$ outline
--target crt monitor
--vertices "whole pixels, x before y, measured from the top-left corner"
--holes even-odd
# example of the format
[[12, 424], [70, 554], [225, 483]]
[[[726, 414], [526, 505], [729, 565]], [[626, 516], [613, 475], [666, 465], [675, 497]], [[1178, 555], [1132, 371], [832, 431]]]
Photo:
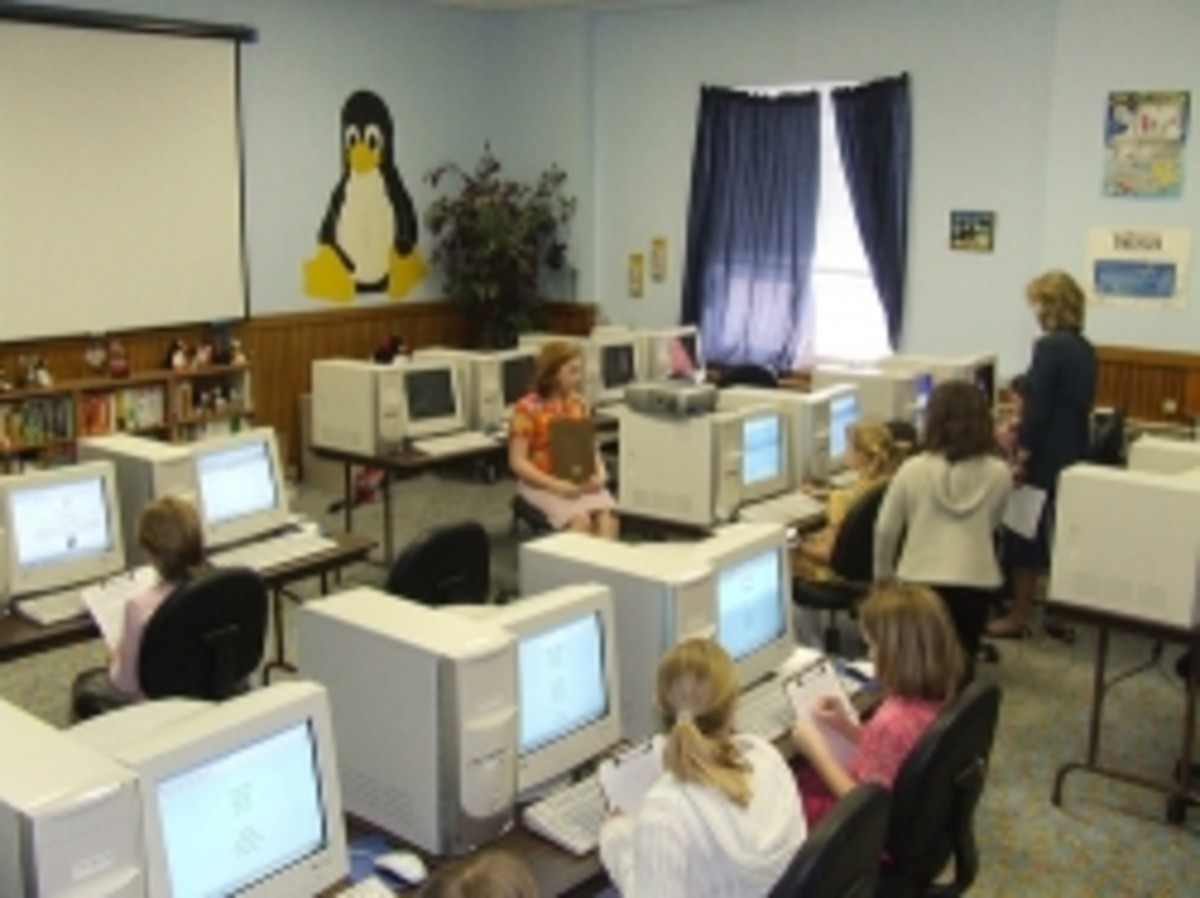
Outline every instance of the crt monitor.
[[[142, 803], [148, 894], [187, 898], [218, 895], [245, 898], [283, 898], [316, 894], [342, 880], [347, 873], [347, 855], [337, 766], [326, 691], [316, 684], [301, 681], [274, 685], [219, 704], [172, 701], [149, 703], [109, 714], [75, 728], [84, 740], [107, 750], [138, 774]], [[160, 726], [148, 724], [155, 715], [167, 718]]]
[[115, 469], [109, 461], [78, 465], [0, 478], [0, 511], [8, 559], [6, 583], [0, 585], [13, 597], [64, 588], [114, 574], [125, 568], [125, 555], [115, 487]]
[[615, 394], [619, 396], [624, 387], [637, 379], [636, 347], [632, 339], [621, 341], [605, 340], [599, 346], [602, 388], [601, 396], [607, 399]]
[[415, 438], [466, 429], [465, 411], [461, 400], [457, 366], [450, 360], [411, 363], [402, 369], [403, 386], [401, 398], [407, 437]]
[[536, 355], [528, 350], [512, 350], [500, 354], [500, 376], [503, 402], [505, 409], [511, 409], [521, 398], [532, 390], [536, 369]]
[[622, 736], [613, 600], [609, 587], [591, 583], [563, 587], [510, 604], [487, 621], [511, 632], [517, 639], [518, 725], [518, 789], [522, 794], [564, 777], [613, 746]]
[[703, 380], [704, 366], [699, 330], [691, 324], [678, 327], [644, 332], [647, 371], [646, 379], [660, 380], [665, 379]]
[[734, 660], [743, 689], [774, 672], [795, 650], [791, 611], [791, 582], [786, 533], [783, 527], [772, 524], [740, 524], [722, 530], [696, 547], [716, 571], [716, 600], [717, 640]]
[[260, 428], [236, 434], [206, 439], [194, 445], [193, 454], [206, 542], [211, 547], [225, 545], [266, 535], [287, 525], [289, 513], [274, 431], [269, 428]]
[[747, 411], [742, 423], [741, 488], [742, 502], [753, 502], [762, 500], [786, 491], [790, 485], [787, 448], [787, 432], [781, 412], [769, 410]]
[[829, 431], [829, 464], [831, 472], [843, 470], [848, 463], [849, 427], [859, 421], [859, 401], [857, 392], [833, 396], [830, 400]]

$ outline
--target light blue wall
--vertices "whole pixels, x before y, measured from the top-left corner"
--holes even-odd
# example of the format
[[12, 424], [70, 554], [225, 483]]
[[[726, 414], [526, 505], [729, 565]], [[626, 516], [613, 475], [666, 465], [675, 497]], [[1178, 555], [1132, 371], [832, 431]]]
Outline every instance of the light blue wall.
[[[1200, 91], [1200, 2], [1196, 0], [1143, 0], [1134, 7], [1119, 0], [1061, 0], [1056, 36], [1051, 137], [1045, 174], [1046, 209], [1044, 235], [1045, 261], [1083, 273], [1087, 229], [1093, 226], [1145, 226], [1189, 229], [1193, 238], [1193, 263], [1186, 305], [1181, 309], [1136, 309], [1093, 306], [1089, 311], [1088, 331], [1097, 342], [1196, 351], [1200, 344], [1200, 283], [1195, 266], [1196, 239], [1200, 238], [1200, 148], [1195, 132]], [[1102, 142], [1105, 106], [1109, 91], [1131, 89], [1190, 89], [1192, 133], [1186, 150], [1183, 198], [1179, 200], [1114, 199], [1102, 196], [1103, 157]]]
[[[326, 303], [306, 297], [301, 290], [301, 265], [315, 249], [317, 230], [340, 172], [340, 108], [347, 95], [360, 88], [371, 88], [388, 102], [395, 124], [396, 162], [419, 211], [435, 196], [423, 181], [423, 174], [444, 160], [469, 158], [485, 142], [497, 100], [496, 83], [489, 75], [494, 46], [492, 15], [363, 0], [107, 0], [60, 4], [191, 20], [232, 22], [257, 28], [260, 39], [243, 50], [243, 100], [249, 269], [253, 314], [330, 308]], [[414, 294], [414, 298], [443, 295], [436, 275]], [[428, 255], [429, 238], [423, 233], [421, 243]]]

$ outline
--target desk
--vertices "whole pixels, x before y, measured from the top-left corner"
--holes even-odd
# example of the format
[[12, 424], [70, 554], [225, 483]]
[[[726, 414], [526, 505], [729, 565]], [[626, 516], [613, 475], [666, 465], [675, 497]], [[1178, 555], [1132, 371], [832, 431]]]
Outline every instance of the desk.
[[383, 479], [380, 485], [383, 509], [383, 542], [384, 564], [390, 563], [395, 558], [394, 529], [392, 510], [391, 483], [393, 475], [414, 476], [428, 470], [447, 465], [499, 456], [507, 452], [507, 442], [499, 442], [493, 447], [474, 448], [432, 456], [411, 449], [384, 455], [363, 455], [347, 451], [316, 446], [311, 447], [312, 454], [320, 458], [343, 464], [343, 498], [344, 528], [347, 533], [353, 533], [354, 488], [351, 468], [356, 465], [378, 468], [383, 471]]
[[[322, 591], [326, 591], [328, 575], [351, 563], [364, 559], [375, 544], [372, 540], [352, 534], [331, 534], [330, 538], [336, 543], [334, 547], [301, 559], [294, 560], [259, 572], [273, 595], [273, 608], [276, 636], [276, 655], [267, 664], [283, 662], [282, 639], [282, 592], [285, 586], [310, 576], [321, 576]], [[90, 615], [44, 627], [11, 612], [0, 620], [0, 663], [88, 641], [98, 636], [99, 632]]]
[[1146, 621], [1094, 609], [1086, 609], [1048, 601], [1047, 606], [1056, 613], [1096, 627], [1098, 632], [1094, 665], [1093, 690], [1085, 761], [1066, 763], [1057, 770], [1051, 801], [1057, 806], [1061, 806], [1064, 781], [1069, 773], [1079, 770], [1160, 791], [1168, 795], [1167, 818], [1171, 823], [1183, 823], [1188, 803], [1200, 800], [1200, 795], [1192, 789], [1191, 763], [1195, 734], [1196, 699], [1200, 687], [1200, 664], [1192, 663], [1185, 696], [1184, 720], [1180, 756], [1180, 778], [1178, 782], [1163, 778], [1154, 778], [1105, 766], [1099, 763], [1100, 728], [1104, 701], [1109, 684], [1106, 680], [1107, 661], [1111, 630], [1115, 630], [1169, 642], [1180, 642], [1190, 647], [1194, 658], [1200, 658], [1200, 628], [1191, 629]]

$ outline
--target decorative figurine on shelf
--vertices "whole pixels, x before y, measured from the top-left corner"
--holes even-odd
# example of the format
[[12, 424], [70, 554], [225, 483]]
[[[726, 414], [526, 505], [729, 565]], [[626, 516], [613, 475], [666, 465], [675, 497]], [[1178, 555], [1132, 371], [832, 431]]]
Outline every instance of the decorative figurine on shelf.
[[34, 359], [31, 380], [31, 385], [41, 388], [50, 388], [53, 384], [53, 377], [46, 363], [42, 357], [39, 356]]
[[108, 359], [109, 375], [114, 378], [123, 378], [128, 376], [131, 371], [126, 349], [121, 341], [115, 339], [110, 342], [108, 353]]
[[210, 366], [213, 362], [213, 348], [210, 343], [202, 342], [196, 349], [193, 362], [193, 367], [198, 369]]
[[245, 365], [248, 361], [241, 342], [239, 339], [234, 338], [229, 345], [230, 353], [229, 364], [236, 365]]
[[191, 366], [190, 354], [187, 345], [182, 339], [176, 338], [171, 341], [164, 359], [164, 367], [174, 371], [187, 371]]
[[85, 367], [94, 376], [103, 376], [106, 370], [107, 358], [107, 352], [101, 335], [93, 335], [90, 339], [84, 354]]

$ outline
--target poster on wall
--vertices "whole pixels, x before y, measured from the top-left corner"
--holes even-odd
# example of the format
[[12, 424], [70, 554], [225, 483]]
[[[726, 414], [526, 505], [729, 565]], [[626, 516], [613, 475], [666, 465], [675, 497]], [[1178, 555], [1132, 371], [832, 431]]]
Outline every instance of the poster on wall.
[[1137, 308], [1182, 307], [1185, 301], [1187, 277], [1190, 257], [1190, 232], [1180, 229], [1094, 227], [1089, 230], [1087, 244], [1087, 269], [1092, 300], [1100, 303], [1124, 305]]
[[1103, 193], [1108, 196], [1146, 198], [1177, 198], [1182, 195], [1184, 182], [1184, 153], [1187, 139], [1190, 93], [1186, 91], [1118, 91], [1109, 93], [1105, 124], [1105, 163]]

